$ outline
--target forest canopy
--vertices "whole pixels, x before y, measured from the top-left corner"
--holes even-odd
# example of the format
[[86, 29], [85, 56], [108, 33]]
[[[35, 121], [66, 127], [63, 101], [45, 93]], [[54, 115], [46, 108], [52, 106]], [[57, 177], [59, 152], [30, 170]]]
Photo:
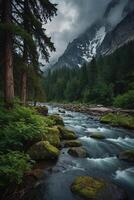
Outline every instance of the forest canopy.
[[81, 102], [97, 104], [112, 105], [119, 107], [128, 108], [134, 108], [134, 58], [133, 60], [134, 54], [134, 43], [133, 41], [120, 48], [110, 55], [104, 57], [94, 58], [89, 64], [85, 64], [80, 68], [74, 69], [70, 69], [63, 66], [63, 68], [48, 72], [48, 74], [45, 79], [45, 83], [44, 85], [47, 96], [48, 101], [71, 102]]

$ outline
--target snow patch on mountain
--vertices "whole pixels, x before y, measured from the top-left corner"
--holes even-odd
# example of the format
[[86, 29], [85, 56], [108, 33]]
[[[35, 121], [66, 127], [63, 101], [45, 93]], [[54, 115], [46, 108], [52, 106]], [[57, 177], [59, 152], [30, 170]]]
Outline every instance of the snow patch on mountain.
[[85, 45], [85, 47], [81, 45], [77, 47], [83, 51], [83, 53], [82, 58], [86, 61], [84, 62], [89, 62], [93, 59], [92, 58], [96, 56], [96, 54], [98, 46], [100, 46], [104, 39], [106, 34], [106, 29], [104, 26], [100, 27], [96, 33], [94, 38], [91, 40], [89, 40], [89, 43]]

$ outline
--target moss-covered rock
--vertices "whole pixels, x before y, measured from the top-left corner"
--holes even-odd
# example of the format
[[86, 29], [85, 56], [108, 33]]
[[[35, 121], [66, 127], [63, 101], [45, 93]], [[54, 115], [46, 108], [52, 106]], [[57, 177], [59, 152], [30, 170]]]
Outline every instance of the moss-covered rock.
[[114, 126], [119, 126], [130, 129], [134, 129], [134, 116], [132, 116], [124, 114], [119, 113], [117, 114], [116, 114], [111, 113], [107, 114], [101, 117], [100, 121], [103, 123], [107, 123], [110, 124]]
[[130, 150], [128, 150], [121, 152], [118, 156], [119, 159], [130, 162], [134, 162], [134, 149]]
[[39, 142], [30, 147], [30, 150], [29, 148], [28, 153], [32, 159], [37, 160], [49, 160], [58, 158], [59, 154], [59, 150], [55, 147], [51, 145], [48, 141], [42, 141], [40, 142]]
[[35, 108], [38, 112], [39, 113], [42, 115], [47, 116], [48, 114], [48, 108], [45, 106], [36, 106]]
[[59, 132], [60, 130], [60, 135], [61, 139], [66, 140], [72, 140], [77, 139], [77, 137], [74, 131], [67, 129], [66, 128], [62, 126], [58, 126]]
[[127, 200], [125, 192], [116, 186], [112, 184], [106, 182], [102, 180], [100, 180], [87, 176], [81, 176], [76, 178], [71, 186], [71, 188], [72, 192], [73, 192], [79, 196], [85, 198], [83, 199], [96, 200], [108, 200], [106, 199], [113, 200]]
[[45, 134], [46, 140], [49, 141], [50, 144], [56, 147], [60, 147], [60, 133], [58, 128], [54, 127], [52, 128], [48, 128], [46, 133]]
[[81, 142], [77, 140], [67, 140], [62, 142], [63, 147], [78, 147], [82, 146]]
[[94, 133], [90, 135], [91, 138], [99, 140], [105, 139], [105, 136], [99, 133]]
[[89, 156], [89, 155], [86, 149], [82, 147], [72, 147], [74, 148], [70, 148], [68, 151], [68, 153], [72, 156], [76, 157], [85, 158]]
[[59, 125], [64, 126], [64, 122], [62, 118], [58, 115], [54, 114], [56, 115], [51, 115], [47, 117], [52, 120], [53, 120], [54, 124], [55, 125]]

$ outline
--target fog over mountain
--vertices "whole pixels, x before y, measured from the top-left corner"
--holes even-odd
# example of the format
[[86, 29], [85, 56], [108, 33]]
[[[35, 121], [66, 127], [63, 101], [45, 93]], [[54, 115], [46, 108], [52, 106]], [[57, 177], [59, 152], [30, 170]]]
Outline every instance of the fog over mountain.
[[127, 0], [96, 0], [61, 0], [50, 0], [54, 3], [58, 4], [57, 6], [58, 10], [58, 14], [53, 20], [53, 21], [46, 25], [47, 33], [51, 36], [56, 48], [56, 52], [51, 54], [50, 63], [51, 64], [55, 63], [58, 59], [64, 52], [67, 47], [68, 43], [70, 43], [71, 42], [81, 34], [94, 23], [97, 19], [102, 18], [104, 14], [106, 11], [107, 6], [110, 2], [114, 3], [118, 3], [118, 7], [117, 5], [115, 10], [115, 8], [111, 9], [110, 13], [108, 17], [109, 22], [112, 26], [113, 25], [117, 24], [121, 19], [122, 15], [122, 9], [123, 11], [125, 4], [129, 1]]

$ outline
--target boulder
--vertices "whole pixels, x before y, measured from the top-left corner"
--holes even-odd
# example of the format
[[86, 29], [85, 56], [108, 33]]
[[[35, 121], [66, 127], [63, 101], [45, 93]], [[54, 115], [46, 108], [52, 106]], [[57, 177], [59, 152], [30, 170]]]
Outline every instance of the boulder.
[[47, 116], [48, 114], [48, 108], [45, 106], [36, 106], [35, 108], [39, 114], [40, 113], [42, 115]]
[[81, 142], [77, 140], [66, 140], [68, 141], [63, 141], [62, 145], [63, 143], [63, 147], [78, 147], [82, 146]]
[[94, 133], [90, 135], [91, 138], [99, 140], [104, 139], [105, 139], [105, 136], [99, 133]]
[[46, 133], [45, 134], [46, 140], [49, 141], [50, 144], [56, 147], [60, 147], [60, 133], [58, 129], [59, 128], [54, 127], [52, 128], [48, 128]]
[[80, 176], [75, 179], [71, 186], [71, 191], [77, 195], [83, 198], [83, 199], [96, 200], [127, 200], [127, 197], [125, 191], [121, 189], [115, 185], [113, 184], [105, 182], [107, 181], [97, 179], [87, 176]]
[[58, 115], [51, 115], [47, 117], [52, 120], [54, 123], [54, 125], [59, 125], [64, 126], [64, 122], [62, 118]]
[[26, 174], [26, 176], [30, 176], [36, 179], [37, 180], [38, 180], [43, 176], [44, 172], [44, 170], [42, 169], [34, 169], [32, 170]]
[[77, 139], [77, 137], [74, 131], [67, 129], [66, 128], [62, 126], [58, 126], [58, 128], [60, 132], [60, 138], [64, 140], [72, 140]]
[[68, 152], [71, 156], [76, 157], [84, 158], [88, 157], [88, 153], [86, 149], [82, 147], [72, 147], [74, 148], [70, 148], [68, 151]]
[[59, 154], [59, 150], [55, 147], [51, 145], [48, 141], [43, 141], [39, 142], [30, 147], [30, 150], [29, 148], [28, 153], [33, 160], [49, 160], [58, 158]]
[[119, 159], [122, 160], [130, 162], [134, 162], [134, 149], [130, 150], [128, 150], [121, 152], [118, 156]]
[[62, 114], [66, 113], [66, 111], [62, 109], [57, 110], [60, 112], [58, 113], [64, 113]]

